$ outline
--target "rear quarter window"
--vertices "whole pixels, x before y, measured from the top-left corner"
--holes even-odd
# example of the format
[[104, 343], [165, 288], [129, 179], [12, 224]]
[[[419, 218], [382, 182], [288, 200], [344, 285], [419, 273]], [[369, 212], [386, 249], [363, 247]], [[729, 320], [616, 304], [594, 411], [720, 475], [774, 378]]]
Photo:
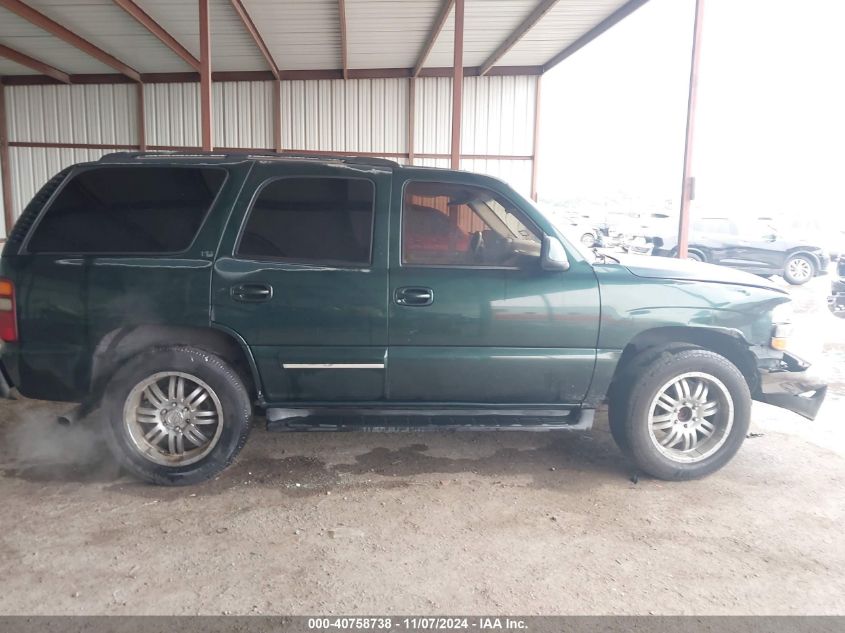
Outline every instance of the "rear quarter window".
[[65, 184], [36, 225], [25, 249], [31, 253], [122, 254], [132, 253], [143, 254], [176, 253], [186, 250], [193, 241], [226, 177], [226, 171], [218, 168], [139, 166], [119, 166], [90, 169], [76, 174]]

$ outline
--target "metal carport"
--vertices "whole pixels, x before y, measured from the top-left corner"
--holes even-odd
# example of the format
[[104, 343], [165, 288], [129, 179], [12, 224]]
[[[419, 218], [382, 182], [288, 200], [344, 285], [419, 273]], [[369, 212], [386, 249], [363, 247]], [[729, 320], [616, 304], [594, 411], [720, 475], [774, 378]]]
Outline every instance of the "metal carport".
[[0, 0], [0, 151], [6, 232], [39, 185], [62, 167], [116, 150], [268, 150], [316, 155], [338, 153], [385, 157], [404, 163], [469, 169], [501, 176], [536, 199], [540, 76], [644, 4], [646, 0], [209, 0]]

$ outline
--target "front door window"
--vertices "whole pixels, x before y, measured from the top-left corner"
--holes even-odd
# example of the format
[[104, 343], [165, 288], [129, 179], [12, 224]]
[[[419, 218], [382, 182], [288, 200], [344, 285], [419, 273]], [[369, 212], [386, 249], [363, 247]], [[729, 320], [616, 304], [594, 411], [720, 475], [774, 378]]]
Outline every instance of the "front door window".
[[541, 242], [538, 231], [528, 226], [514, 206], [505, 199], [486, 188], [463, 184], [415, 181], [407, 183], [404, 194], [402, 222], [402, 265], [519, 268], [527, 259], [539, 257]]

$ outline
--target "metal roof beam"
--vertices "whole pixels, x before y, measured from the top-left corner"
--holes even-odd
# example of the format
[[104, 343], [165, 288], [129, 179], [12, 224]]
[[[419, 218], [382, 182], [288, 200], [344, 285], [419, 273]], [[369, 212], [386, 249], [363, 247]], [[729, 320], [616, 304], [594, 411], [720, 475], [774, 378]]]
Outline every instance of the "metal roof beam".
[[248, 12], [240, 0], [230, 0], [233, 7], [238, 14], [246, 29], [252, 38], [265, 59], [276, 80], [280, 79], [278, 66]]
[[0, 0], [0, 6], [14, 13], [39, 28], [75, 47], [106, 65], [107, 65], [136, 82], [140, 82], [140, 74], [135, 70], [90, 42], [19, 0]]
[[508, 37], [480, 67], [480, 73], [483, 77], [530, 29], [531, 29], [560, 1], [558, 0], [541, 0], [531, 13]]
[[211, 39], [209, 0], [199, 0], [199, 29], [200, 51], [200, 78], [201, 142], [203, 150], [210, 151], [213, 146], [212, 131], [213, 127], [212, 110]]
[[339, 22], [340, 28], [341, 50], [341, 64], [343, 79], [348, 79], [348, 53], [347, 32], [347, 28], [345, 6], [345, 0], [338, 0]]
[[199, 70], [200, 64], [199, 60], [195, 57], [180, 43], [145, 11], [132, 0], [112, 0], [118, 7], [122, 9], [146, 29], [172, 51], [185, 61], [187, 64], [196, 70]]
[[412, 71], [411, 77], [417, 77], [424, 65], [436, 41], [439, 36], [454, 5], [455, 0], [445, 0], [422, 51], [419, 56], [418, 60]]
[[0, 56], [16, 63], [34, 70], [39, 73], [50, 77], [62, 83], [71, 83], [70, 75], [47, 64], [22, 53], [16, 50], [0, 44]]
[[603, 33], [645, 4], [649, 0], [630, 0], [614, 12], [549, 60], [542, 67], [544, 73], [552, 68], [591, 42]]

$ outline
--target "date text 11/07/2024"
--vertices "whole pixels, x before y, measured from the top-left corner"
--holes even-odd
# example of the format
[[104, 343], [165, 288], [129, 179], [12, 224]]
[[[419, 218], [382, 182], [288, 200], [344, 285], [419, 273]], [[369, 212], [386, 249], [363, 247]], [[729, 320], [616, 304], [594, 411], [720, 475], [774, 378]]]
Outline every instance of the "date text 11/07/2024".
[[525, 630], [527, 626], [524, 620], [517, 618], [485, 617], [466, 618], [462, 617], [408, 617], [400, 618], [378, 617], [338, 617], [336, 618], [309, 618], [307, 624], [308, 630], [390, 630], [395, 629], [418, 630]]

